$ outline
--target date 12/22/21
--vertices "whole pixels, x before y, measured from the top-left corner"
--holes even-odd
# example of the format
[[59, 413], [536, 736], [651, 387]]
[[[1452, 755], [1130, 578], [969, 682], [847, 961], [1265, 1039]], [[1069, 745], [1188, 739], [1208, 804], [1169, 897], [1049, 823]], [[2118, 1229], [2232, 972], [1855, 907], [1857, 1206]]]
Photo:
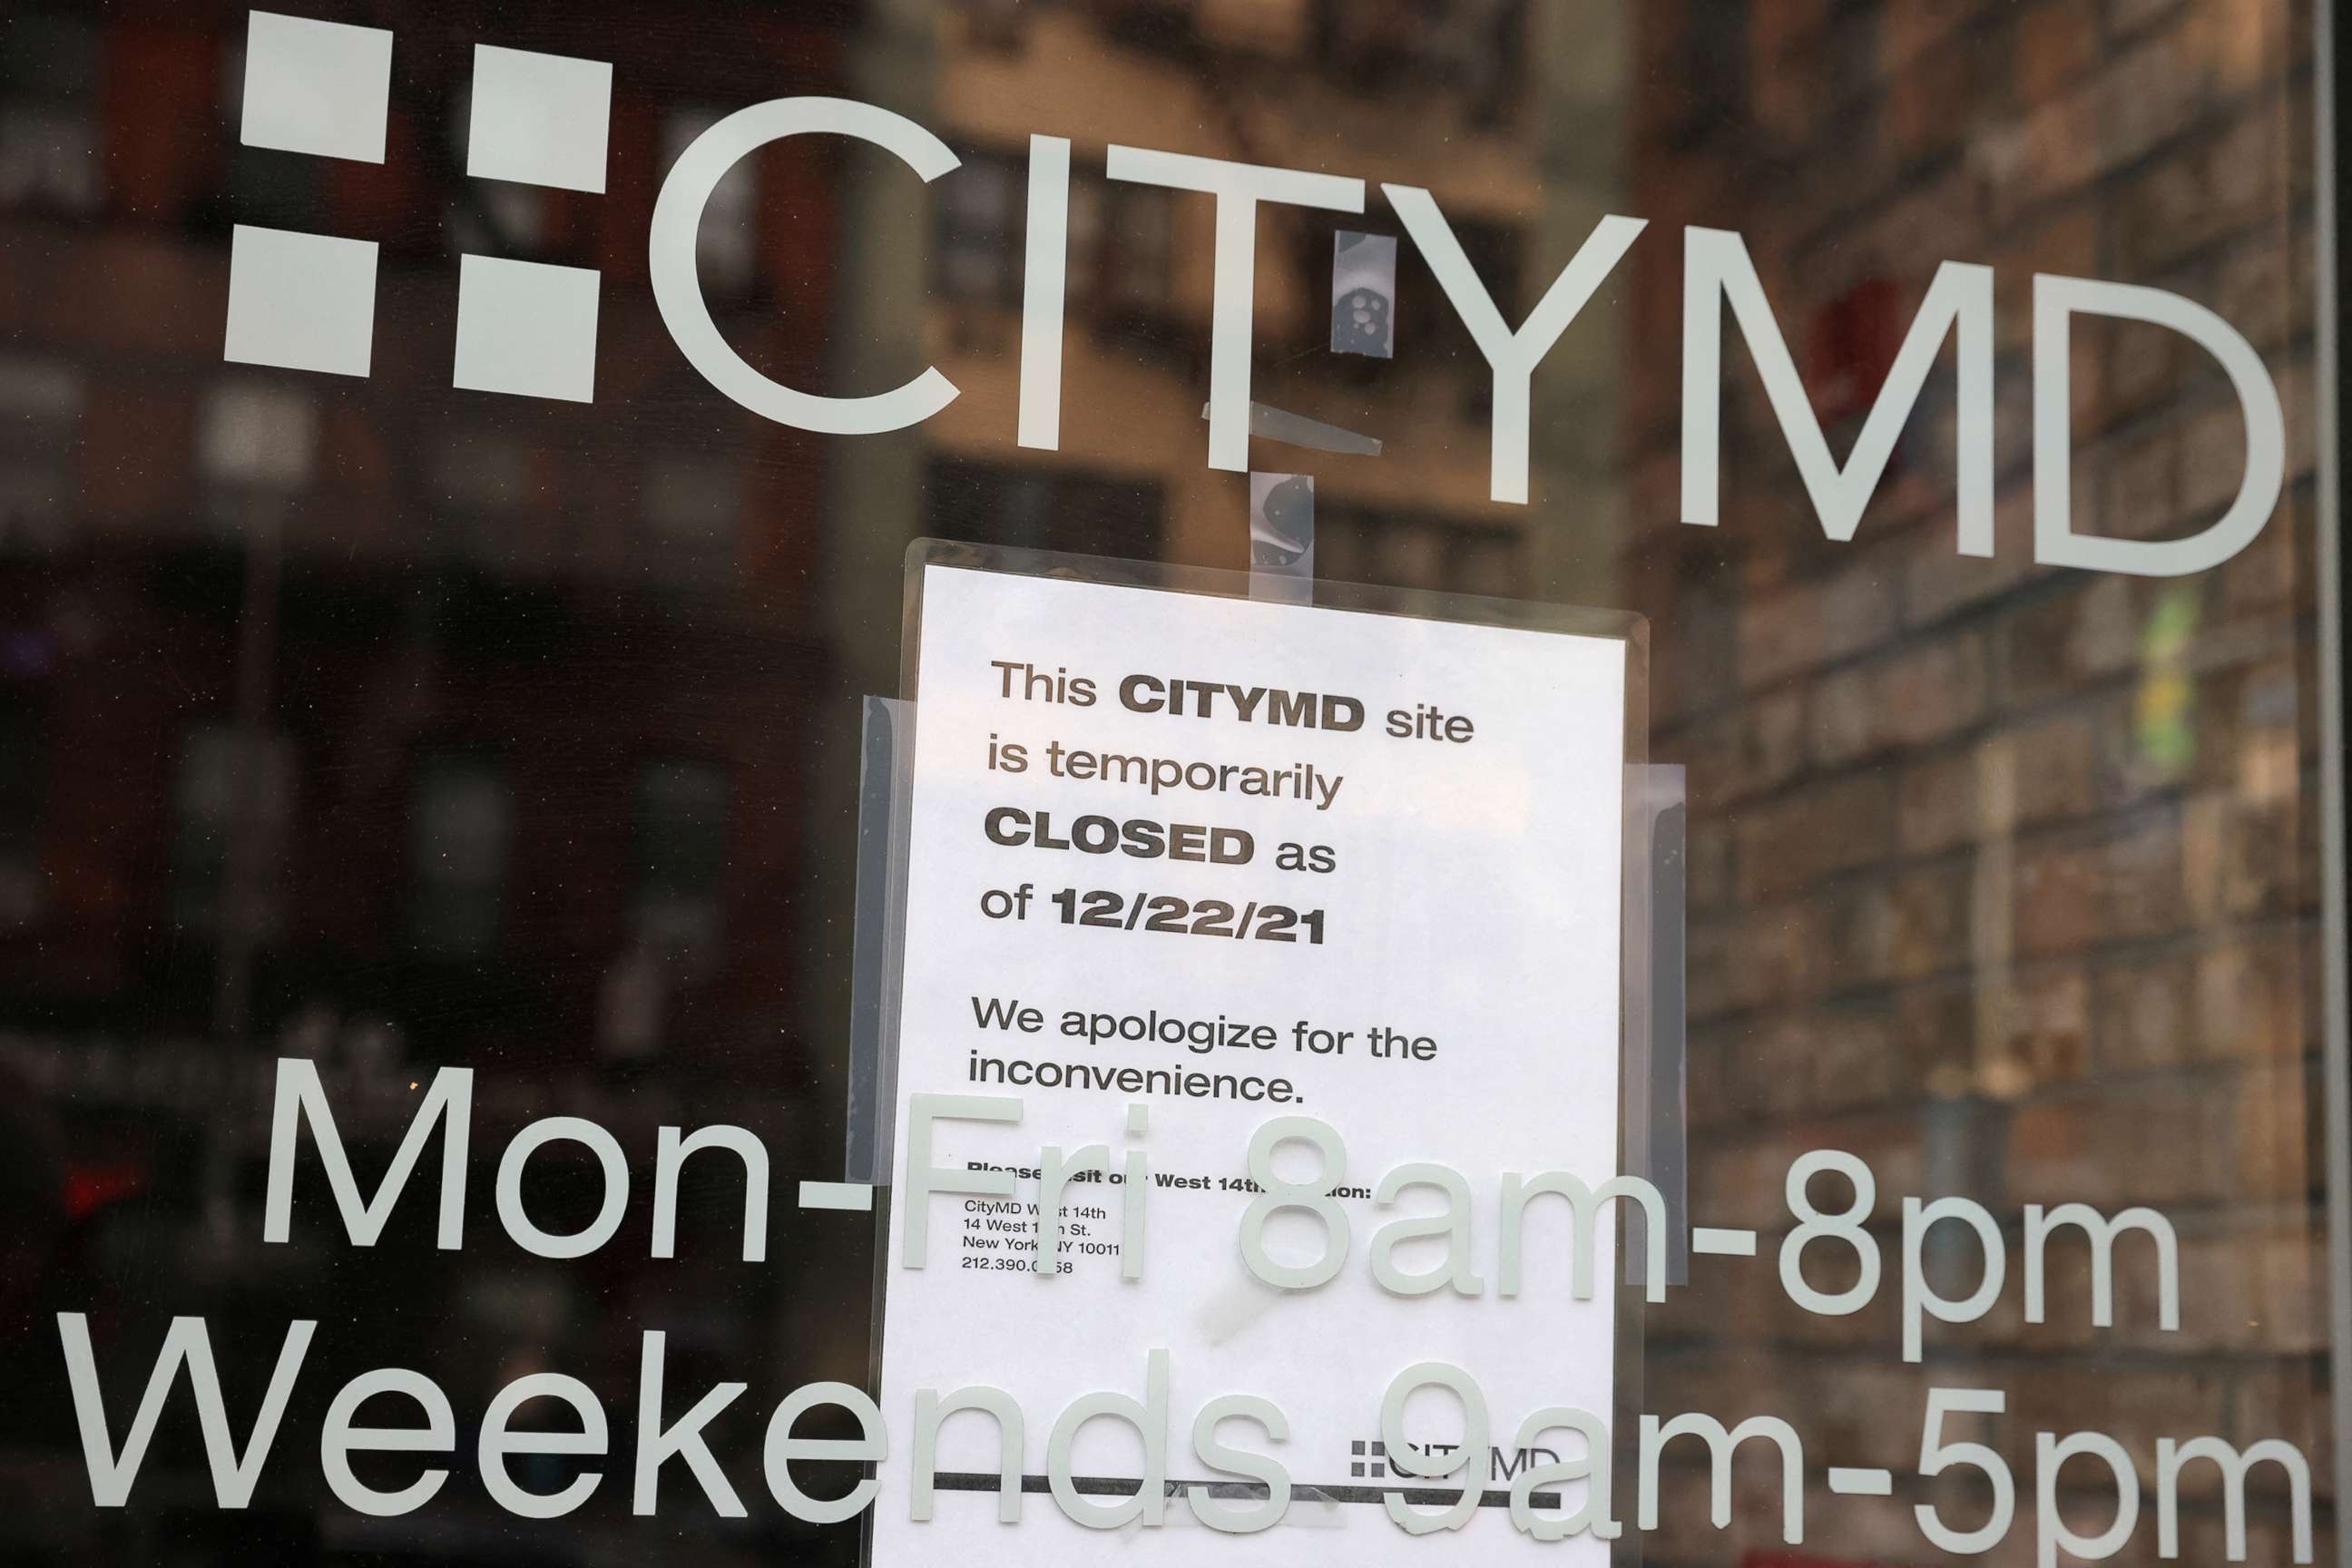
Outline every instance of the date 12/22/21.
[[[1303, 910], [1286, 904], [1207, 899], [1194, 900], [1174, 895], [1065, 888], [1045, 897], [1063, 924], [1121, 931], [1322, 945], [1326, 935], [1326, 912], [1321, 909]], [[1036, 895], [1031, 883], [1016, 889], [992, 889], [982, 895], [982, 910], [988, 918], [1026, 920]]]
[[1065, 889], [1051, 896], [1063, 923], [1144, 931], [1290, 942], [1303, 939], [1312, 945], [1323, 944], [1325, 912], [1320, 910], [1298, 910], [1291, 906], [1251, 901], [1240, 906], [1225, 900], [1192, 900], [1173, 895], [1123, 894], [1116, 891]]

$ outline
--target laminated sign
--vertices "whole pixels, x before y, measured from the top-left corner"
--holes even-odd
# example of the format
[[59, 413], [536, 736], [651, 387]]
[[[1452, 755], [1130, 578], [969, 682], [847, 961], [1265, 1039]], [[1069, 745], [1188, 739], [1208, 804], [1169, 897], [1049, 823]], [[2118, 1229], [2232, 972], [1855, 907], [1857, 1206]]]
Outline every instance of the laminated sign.
[[1608, 1184], [1618, 1174], [1624, 781], [1641, 647], [1630, 616], [1519, 626], [1302, 605], [919, 559], [893, 1152], [879, 1386], [893, 1430], [872, 1519], [878, 1564], [1076, 1563], [1115, 1547], [1129, 1561], [1318, 1563], [1604, 1560], [1602, 1531], [1545, 1543], [1587, 1500], [1587, 1441], [1612, 1413], [1619, 1265]]

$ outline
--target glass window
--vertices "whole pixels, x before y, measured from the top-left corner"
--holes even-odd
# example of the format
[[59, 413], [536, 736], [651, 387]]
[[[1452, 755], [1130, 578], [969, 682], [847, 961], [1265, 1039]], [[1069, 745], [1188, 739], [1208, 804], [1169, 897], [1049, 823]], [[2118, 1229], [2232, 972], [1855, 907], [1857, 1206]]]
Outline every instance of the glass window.
[[[731, 169], [719, 181], [703, 210], [696, 238], [697, 268], [708, 293], [717, 298], [740, 300], [751, 291], [757, 281], [760, 210], [761, 198], [758, 159], [747, 159]], [[722, 117], [724, 111], [706, 105], [687, 104], [671, 108], [663, 118], [661, 129], [662, 162], [666, 168]]]
[[42, 864], [48, 789], [47, 734], [41, 717], [0, 693], [0, 752], [13, 760], [0, 794], [0, 930], [16, 930], [34, 925], [43, 912], [45, 869]]
[[1112, 537], [1147, 556], [1160, 525], [1153, 488], [1084, 474], [1012, 469], [1000, 465], [935, 459], [929, 481], [932, 513], [943, 535], [979, 539], [1021, 548], [1054, 550]]
[[632, 928], [661, 952], [676, 955], [690, 967], [709, 964], [722, 950], [729, 787], [725, 769], [712, 764], [678, 761], [645, 763], [638, 772], [635, 796], [635, 881], [631, 917]]
[[432, 757], [417, 770], [413, 788], [409, 835], [411, 892], [408, 931], [420, 951], [440, 957], [478, 958], [494, 951], [499, 935], [514, 828], [514, 803], [505, 772], [494, 762], [475, 756]]
[[231, 724], [207, 721], [190, 728], [184, 740], [173, 798], [173, 876], [170, 912], [176, 926], [204, 936], [268, 939], [278, 930], [281, 912], [280, 867], [294, 807], [294, 752], [287, 736], [248, 733]]
[[10, 18], [0, 39], [0, 207], [74, 216], [95, 214], [105, 195], [100, 163], [98, 30], [82, 17], [30, 10]]
[[68, 504], [69, 462], [82, 409], [84, 389], [82, 377], [66, 364], [11, 357], [0, 360], [0, 552], [40, 552], [59, 547], [74, 509]]
[[[2352, 1326], [2339, 310], [2342, 17], [2313, 0], [856, 0], [798, 6], [37, 3], [0, 18], [0, 1563], [69, 1565], [1138, 1562], [1707, 1565], [2341, 1563]], [[944, 1425], [932, 1519], [914, 1519], [915, 1387], [1007, 1389], [1025, 1420], [1011, 1526], [985, 1420]], [[1280, 1534], [1192, 1528], [1271, 1499], [1192, 1441], [1209, 1392], [1265, 1396], [1290, 1424], [1210, 1423], [1295, 1483]], [[1057, 1489], [1051, 1434], [1091, 1392], [1168, 1407], [1167, 1479], [1141, 1475], [1116, 1418], [1086, 1422]], [[933, 1163], [974, 1190], [919, 1196], [916, 1096], [1019, 1100], [1018, 1122], [933, 1118]], [[678, 165], [719, 124], [770, 130], [702, 194]], [[1436, 1363], [1476, 1379], [1485, 1413], [1432, 1385], [1383, 1422], [1390, 1380]], [[874, 1399], [887, 1458], [770, 1458], [857, 1432]], [[1291, 1212], [1325, 1127], [1348, 1157]], [[1336, 1224], [1349, 1239], [1328, 1282], [1304, 1260]], [[1609, 1456], [1607, 1494], [1552, 1467]], [[1150, 1261], [1124, 1278], [1130, 1194]]]

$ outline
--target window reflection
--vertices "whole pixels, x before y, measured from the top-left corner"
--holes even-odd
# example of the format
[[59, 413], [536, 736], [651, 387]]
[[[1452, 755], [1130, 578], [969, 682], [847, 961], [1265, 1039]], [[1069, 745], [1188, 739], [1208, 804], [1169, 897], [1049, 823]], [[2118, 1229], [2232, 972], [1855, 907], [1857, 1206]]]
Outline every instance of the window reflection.
[[[493, 1561], [526, 1552], [502, 1519], [358, 1526], [302, 1476], [246, 1520], [91, 1512], [43, 1312], [88, 1306], [135, 1362], [178, 1309], [250, 1325], [383, 1313], [388, 1349], [480, 1395], [524, 1370], [568, 1369], [628, 1389], [637, 1326], [669, 1322], [678, 1385], [863, 1375], [872, 1272], [851, 1233], [780, 1215], [771, 1267], [746, 1269], [692, 1245], [733, 1223], [714, 1186], [683, 1194], [680, 1259], [563, 1271], [396, 1227], [374, 1254], [257, 1241], [264, 1075], [281, 1052], [320, 1062], [366, 1172], [382, 1170], [426, 1068], [471, 1065], [498, 1127], [583, 1105], [616, 1125], [741, 1121], [802, 1175], [840, 1173], [861, 697], [898, 690], [903, 549], [915, 536], [1232, 568], [1247, 566], [1248, 478], [1205, 468], [1212, 205], [1106, 176], [1111, 142], [1427, 185], [1507, 321], [1517, 323], [1604, 211], [1652, 226], [1538, 379], [1532, 506], [1488, 500], [1489, 374], [1416, 247], [1399, 244], [1392, 361], [1328, 353], [1334, 230], [1402, 235], [1392, 212], [1260, 215], [1253, 397], [1372, 442], [1377, 458], [1261, 438], [1252, 461], [1315, 479], [1317, 568], [1339, 581], [1637, 608], [1651, 622], [1653, 755], [1688, 769], [1690, 1205], [1704, 1224], [1786, 1226], [1775, 1175], [1804, 1147], [1862, 1149], [1895, 1193], [1965, 1193], [2014, 1227], [2025, 1203], [2165, 1204], [2192, 1258], [2189, 1331], [1992, 1320], [1941, 1342], [1934, 1372], [2018, 1389], [2008, 1443], [2041, 1426], [2281, 1435], [2318, 1455], [2331, 1432], [2318, 1079], [2320, 942], [2315, 602], [2310, 8], [2286, 5], [1586, 4], [1581, 0], [1096, 0], [547, 10], [383, 2], [365, 13], [401, 38], [383, 165], [242, 146], [243, 11], [25, 5], [0, 20], [0, 1557], [32, 1562]], [[2032, 552], [2029, 279], [2036, 270], [2168, 287], [2218, 309], [2266, 354], [2290, 407], [2290, 498], [2253, 547], [2216, 571], [2169, 583], [2041, 568]], [[1998, 553], [1954, 553], [1951, 377], [1939, 367], [1853, 543], [1824, 541], [1742, 353], [1727, 354], [1723, 526], [1679, 523], [1680, 229], [1742, 231], [1834, 451], [1848, 450], [1937, 261], [1988, 261], [2000, 274]], [[884, 100], [953, 145], [963, 167], [929, 187], [841, 148], [772, 146], [721, 180], [696, 237], [700, 285], [730, 344], [788, 385], [862, 395], [935, 362], [962, 395], [913, 432], [832, 440], [761, 422], [709, 388], [677, 353], [646, 288], [646, 229], [664, 171], [725, 113], [793, 93]], [[1836, 1463], [1916, 1467], [1917, 1381], [1889, 1373], [1880, 1328], [1797, 1318], [1717, 1284], [1652, 1319], [1643, 1367], [1653, 1408], [1785, 1413]], [[2084, 326], [2075, 502], [2086, 528], [2178, 537], [2226, 506], [2243, 443], [2222, 391], [2159, 332]], [[228, 229], [243, 223], [379, 244], [371, 374], [314, 376], [221, 361]], [[594, 268], [602, 289], [594, 403], [566, 405], [451, 386], [458, 254]], [[478, 41], [614, 61], [608, 183], [602, 195], [466, 178], [468, 62]], [[1029, 136], [1073, 139], [1062, 447], [1015, 445]], [[855, 1562], [856, 1536], [702, 1520], [641, 1536], [619, 1511], [530, 1538], [557, 1560]], [[1694, 1474], [1672, 1473], [1660, 1563], [1760, 1563], [1780, 1547], [1768, 1512], [1714, 1531]], [[1817, 1529], [1825, 1557], [1899, 1559], [1909, 1493]], [[153, 1463], [175, 1487], [203, 1485], [190, 1431], [168, 1427]], [[2217, 1562], [2218, 1500], [2197, 1497], [2187, 1557]], [[548, 1216], [593, 1190], [590, 1170], [549, 1168]], [[2280, 1498], [2256, 1495], [2257, 1549], [2282, 1562]], [[2067, 1254], [2051, 1288], [2079, 1298], [2088, 1260]]]
[[8, 26], [0, 74], [0, 205], [74, 216], [95, 214], [100, 206], [98, 28], [83, 18], [36, 13], [16, 17]]
[[508, 874], [514, 811], [509, 784], [496, 761], [481, 757], [448, 756], [429, 759], [418, 770], [413, 788], [409, 822], [411, 898], [408, 931], [421, 951], [441, 958], [486, 956], [496, 946]]
[[636, 779], [635, 820], [635, 882], [628, 920], [636, 942], [673, 960], [687, 973], [705, 971], [719, 957], [725, 934], [723, 883], [727, 855], [729, 782], [722, 766], [693, 761], [659, 761], [641, 764]]

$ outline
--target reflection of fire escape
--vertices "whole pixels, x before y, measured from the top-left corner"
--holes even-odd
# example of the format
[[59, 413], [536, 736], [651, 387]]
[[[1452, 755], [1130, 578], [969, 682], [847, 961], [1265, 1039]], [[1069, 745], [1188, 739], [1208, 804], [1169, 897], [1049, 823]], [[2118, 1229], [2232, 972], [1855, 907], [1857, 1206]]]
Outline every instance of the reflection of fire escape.
[[[1387, 83], [1419, 96], [1438, 86], [1454, 92], [1472, 123], [1485, 128], [1501, 121], [1511, 105], [1510, 78], [1525, 45], [1528, 14], [1525, 0], [1301, 0], [1312, 13], [1308, 48], [1320, 48], [1321, 59], [1312, 62], [1353, 86]], [[1247, 57], [1217, 48], [1199, 26], [1200, 0], [1091, 0], [1089, 12], [1110, 37], [1172, 58], [1185, 68], [1202, 100], [1204, 120], [1222, 129], [1237, 162], [1279, 164], [1286, 160], [1255, 128], [1245, 93]], [[1311, 277], [1318, 259], [1306, 251], [1318, 231], [1317, 221], [1302, 211], [1276, 205], [1263, 210], [1282, 243], [1296, 251]], [[1295, 108], [1289, 98], [1279, 92], [1264, 95], [1269, 101]], [[1285, 61], [1277, 68], [1287, 72], [1299, 68]]]
[[1337, 64], [1345, 67], [1351, 79], [1405, 85], [1419, 92], [1436, 83], [1454, 89], [1475, 117], [1483, 119], [1505, 99], [1506, 75], [1517, 52], [1508, 43], [1509, 28], [1526, 20], [1520, 0], [1349, 0], [1328, 6], [1326, 33]]
[[1237, 90], [1241, 61], [1221, 52], [1201, 34], [1198, 25], [1198, 0], [1091, 0], [1088, 12], [1104, 32], [1116, 41], [1144, 48], [1171, 59], [1183, 68], [1227, 135], [1238, 162], [1266, 163], [1261, 140], [1252, 132]]

